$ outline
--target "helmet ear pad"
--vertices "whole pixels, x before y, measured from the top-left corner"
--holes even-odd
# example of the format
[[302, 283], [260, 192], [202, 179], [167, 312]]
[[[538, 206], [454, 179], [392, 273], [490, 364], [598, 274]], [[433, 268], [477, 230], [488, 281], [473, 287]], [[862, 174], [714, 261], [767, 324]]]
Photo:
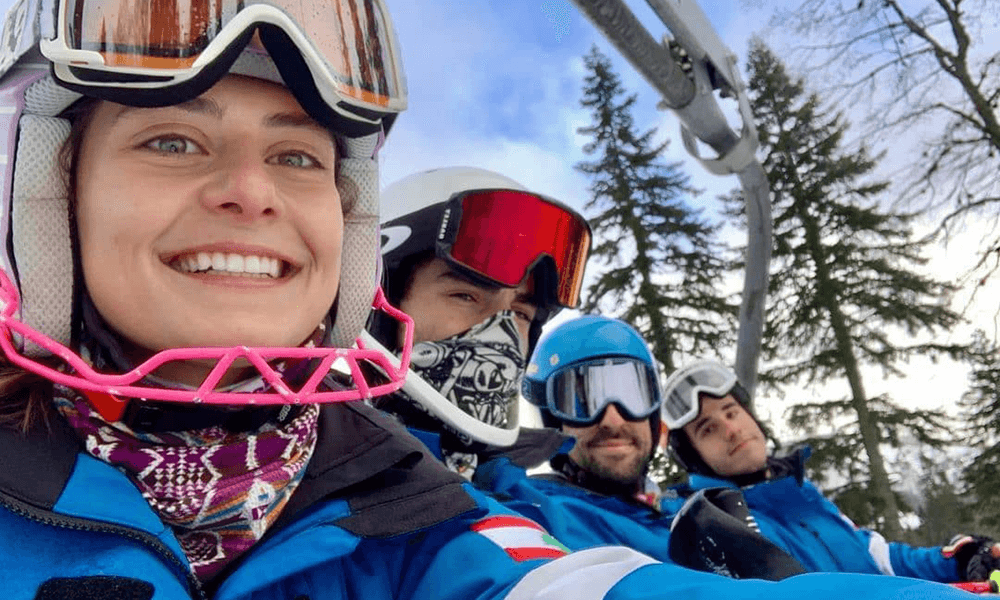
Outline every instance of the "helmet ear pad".
[[558, 284], [558, 272], [554, 260], [548, 256], [543, 256], [528, 273], [533, 281], [533, 298], [537, 309], [529, 329], [529, 338], [527, 342], [527, 358], [532, 355], [542, 332], [543, 325], [551, 320], [563, 308], [558, 304], [555, 291]]

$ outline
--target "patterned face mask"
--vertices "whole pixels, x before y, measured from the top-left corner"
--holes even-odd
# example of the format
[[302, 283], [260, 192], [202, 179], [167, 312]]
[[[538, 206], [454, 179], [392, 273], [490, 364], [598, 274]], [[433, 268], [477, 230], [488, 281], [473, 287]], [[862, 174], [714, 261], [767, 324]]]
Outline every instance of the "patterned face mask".
[[413, 346], [411, 368], [453, 404], [483, 423], [504, 428], [516, 426], [520, 380], [526, 367], [526, 343], [520, 336], [513, 311], [501, 311], [466, 331], [445, 340], [418, 343]]

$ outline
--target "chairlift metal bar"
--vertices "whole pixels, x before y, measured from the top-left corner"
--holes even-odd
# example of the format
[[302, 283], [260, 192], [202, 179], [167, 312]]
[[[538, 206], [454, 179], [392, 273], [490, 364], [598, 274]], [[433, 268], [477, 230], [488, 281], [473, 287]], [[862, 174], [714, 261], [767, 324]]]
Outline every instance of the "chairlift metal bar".
[[[682, 139], [687, 150], [713, 174], [736, 174], [742, 186], [748, 223], [748, 243], [735, 368], [740, 379], [752, 396], [756, 385], [758, 360], [760, 354], [772, 237], [770, 191], [766, 174], [755, 155], [758, 143], [745, 89], [735, 65], [735, 56], [721, 41], [694, 0], [646, 0], [674, 36], [673, 41], [685, 51], [692, 67], [690, 76], [682, 70], [667, 45], [658, 43], [622, 0], [573, 0], [576, 5], [663, 98], [661, 106], [673, 110], [681, 121]], [[723, 114], [713, 93], [716, 88], [724, 95], [737, 97], [743, 122], [740, 135], [734, 131]], [[699, 141], [718, 153], [715, 159], [702, 158], [697, 150]]]

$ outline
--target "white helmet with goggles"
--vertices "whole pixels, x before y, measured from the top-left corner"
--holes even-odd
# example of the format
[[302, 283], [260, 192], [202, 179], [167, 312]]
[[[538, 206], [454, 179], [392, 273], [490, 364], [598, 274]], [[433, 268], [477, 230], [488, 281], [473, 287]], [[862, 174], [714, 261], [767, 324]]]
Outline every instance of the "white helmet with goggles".
[[533, 322], [529, 342], [529, 353], [540, 334], [541, 326], [561, 309], [577, 307], [582, 284], [584, 269], [591, 242], [591, 231], [586, 219], [576, 211], [549, 197], [531, 192], [514, 180], [484, 169], [468, 167], [452, 167], [426, 171], [409, 176], [387, 187], [382, 193], [382, 251], [386, 274], [385, 289], [391, 303], [398, 305], [415, 262], [425, 257], [439, 257], [474, 281], [494, 286], [515, 288], [528, 276], [533, 275], [536, 300], [539, 310]]
[[[3, 189], [0, 231], [4, 245], [0, 275], [0, 343], [9, 361], [67, 386], [124, 397], [212, 404], [272, 404], [345, 400], [369, 397], [399, 387], [401, 375], [373, 351], [352, 348], [375, 303], [382, 308], [379, 278], [377, 150], [390, 123], [406, 104], [405, 82], [394, 32], [382, 0], [360, 0], [356, 2], [196, 0], [182, 2], [139, 0], [19, 0], [8, 12], [0, 52], [0, 149]], [[80, 273], [76, 273], [70, 210], [58, 156], [72, 126], [62, 113], [83, 96], [141, 107], [170, 105], [196, 98], [229, 72], [277, 82], [287, 87], [310, 116], [333, 132], [338, 144], [338, 187], [354, 198], [354, 218], [345, 221], [341, 278], [330, 331], [320, 348], [176, 348], [162, 351], [125, 374], [98, 373], [69, 346], [80, 325], [74, 314], [74, 288], [81, 287]], [[190, 359], [215, 359], [216, 367], [196, 390], [166, 389], [145, 384], [144, 377], [167, 361]], [[216, 391], [215, 385], [234, 360], [253, 362], [274, 392], [246, 393]], [[269, 364], [280, 359], [310, 359], [317, 366], [303, 385], [290, 386]], [[315, 391], [335, 362], [350, 371], [353, 390]], [[374, 361], [390, 374], [391, 384], [370, 388], [356, 362], [361, 359]], [[57, 369], [38, 357], [53, 356], [65, 363]]]
[[[392, 305], [399, 306], [414, 269], [425, 260], [438, 257], [472, 281], [486, 286], [515, 288], [529, 276], [533, 276], [536, 311], [529, 333], [529, 354], [543, 326], [561, 307], [576, 306], [591, 239], [589, 225], [579, 213], [552, 199], [532, 192], [516, 181], [492, 171], [469, 167], [452, 167], [426, 171], [406, 177], [382, 191], [382, 249], [386, 275], [383, 286]], [[500, 446], [512, 444], [517, 436], [516, 402], [504, 403], [506, 414], [487, 424], [480, 415], [468, 414], [417, 375], [412, 373], [403, 389], [410, 398], [451, 429], [478, 442]], [[396, 326], [377, 316], [370, 326], [374, 338], [389, 348], [397, 346]], [[515, 397], [517, 381], [510, 381]]]

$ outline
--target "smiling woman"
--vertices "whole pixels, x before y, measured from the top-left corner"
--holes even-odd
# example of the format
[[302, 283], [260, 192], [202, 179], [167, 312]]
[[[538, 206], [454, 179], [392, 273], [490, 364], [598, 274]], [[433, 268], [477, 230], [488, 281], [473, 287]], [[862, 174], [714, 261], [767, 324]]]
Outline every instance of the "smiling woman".
[[[156, 351], [178, 347], [235, 345], [293, 347], [310, 338], [332, 305], [340, 281], [343, 216], [335, 173], [337, 154], [331, 133], [310, 119], [289, 91], [276, 83], [230, 74], [193, 103], [154, 109], [128, 109], [106, 101], [96, 105], [77, 154], [75, 195], [82, 267], [90, 300], [110, 327], [128, 342], [130, 357], [137, 365]], [[169, 378], [196, 386], [212, 366], [187, 361], [169, 364]], [[221, 384], [239, 379], [239, 373], [229, 372]], [[264, 276], [246, 277], [247, 270]]]

